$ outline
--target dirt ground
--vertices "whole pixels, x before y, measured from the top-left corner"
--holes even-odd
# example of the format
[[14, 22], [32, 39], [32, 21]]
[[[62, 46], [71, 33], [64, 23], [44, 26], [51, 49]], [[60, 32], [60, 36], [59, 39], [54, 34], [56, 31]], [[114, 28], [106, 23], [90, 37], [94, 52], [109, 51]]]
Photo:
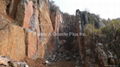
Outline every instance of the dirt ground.
[[33, 60], [29, 58], [25, 58], [25, 62], [30, 66], [28, 67], [46, 67], [45, 61], [43, 59], [39, 59]]
[[75, 67], [75, 62], [71, 61], [65, 61], [57, 62], [49, 64], [45, 64], [45, 63], [44, 59], [38, 59], [34, 60], [27, 58], [26, 57], [25, 62], [31, 67]]

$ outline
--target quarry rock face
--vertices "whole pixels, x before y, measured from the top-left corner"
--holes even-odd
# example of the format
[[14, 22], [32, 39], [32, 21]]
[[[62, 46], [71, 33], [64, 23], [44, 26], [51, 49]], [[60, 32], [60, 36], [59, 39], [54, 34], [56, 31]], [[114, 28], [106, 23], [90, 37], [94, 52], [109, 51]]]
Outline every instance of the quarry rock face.
[[[46, 0], [45, 1], [41, 0], [40, 1], [38, 4], [34, 3], [38, 0], [32, 1], [26, 0], [19, 0], [3, 1], [1, 0], [0, 3], [1, 6], [0, 11], [0, 37], [4, 39], [0, 39], [0, 55], [5, 56], [7, 56], [13, 59], [17, 60], [21, 60], [26, 56], [28, 56], [30, 58], [37, 57], [44, 58], [44, 57], [46, 50], [46, 44], [48, 41], [50, 37], [48, 34], [52, 33], [53, 31], [52, 23], [50, 17], [48, 5], [48, 1]], [[45, 33], [45, 36], [41, 36], [40, 33]]]
[[[62, 24], [63, 19], [62, 14], [59, 10], [60, 9], [55, 9], [55, 11], [50, 11], [51, 13], [50, 12], [50, 17], [52, 22], [53, 32], [47, 44], [47, 53], [48, 55], [52, 53], [54, 53], [54, 52], [57, 48], [59, 45], [60, 47], [59, 43], [60, 45], [59, 35], [59, 31]], [[58, 35], [55, 35], [56, 34]], [[51, 46], [51, 44], [52, 44], [52, 45]]]
[[24, 14], [23, 27], [25, 28], [29, 28], [30, 26], [30, 20], [32, 16], [33, 12], [33, 2], [31, 1], [29, 1], [28, 4], [25, 4], [25, 9], [24, 13], [26, 14]]
[[50, 13], [51, 11], [50, 16], [52, 23], [52, 27], [53, 25], [54, 32], [57, 32], [55, 33], [59, 32], [59, 28], [60, 28], [62, 21], [63, 23], [63, 18], [62, 14], [59, 9], [57, 9], [53, 11], [51, 9]]
[[[104, 38], [106, 37], [101, 38], [100, 36], [96, 36], [95, 34], [91, 36], [89, 36], [84, 33], [84, 29], [88, 24], [92, 24], [95, 28], [99, 29], [105, 26], [105, 25], [101, 20], [99, 16], [90, 13], [85, 11], [79, 11], [74, 15], [70, 15], [66, 13], [62, 13], [53, 3], [52, 7], [49, 1], [50, 0], [0, 0], [0, 56], [6, 56], [16, 61], [25, 61], [26, 63], [23, 63], [23, 65], [27, 63], [31, 67], [45, 67], [45, 64], [49, 64], [53, 62], [59, 62], [57, 63], [53, 63], [53, 65], [55, 65], [59, 67], [63, 66], [64, 67], [73, 67], [78, 66], [89, 67], [104, 67], [109, 64], [112, 65], [118, 64], [119, 62], [118, 58], [120, 57], [119, 50], [120, 46], [119, 45], [119, 33], [116, 34], [117, 38], [114, 40], [112, 44], [107, 43], [111, 41], [108, 40]], [[7, 66], [7, 61], [4, 61], [5, 59], [0, 57], [0, 64], [6, 64]], [[62, 33], [64, 35], [58, 35]]]
[[15, 25], [9, 24], [1, 30], [0, 31], [0, 35], [1, 33], [0, 38], [4, 38], [2, 39], [0, 39], [0, 47], [1, 45], [0, 50], [0, 55], [4, 56], [8, 56], [12, 58], [12, 59], [19, 60], [23, 59], [25, 56], [25, 36], [23, 28], [20, 27]]
[[25, 28], [29, 28], [30, 26], [30, 21], [33, 14], [33, 2], [28, 0], [28, 1], [21, 0], [18, 4], [18, 6], [15, 19], [17, 22], [16, 23], [21, 26]]
[[45, 33], [46, 37], [45, 35], [42, 41], [43, 44], [47, 41], [50, 36], [49, 35], [52, 31], [53, 33], [52, 23], [50, 17], [48, 6], [48, 2], [47, 1], [43, 1], [41, 0], [40, 4], [41, 3], [42, 4], [38, 6], [41, 6], [37, 8], [39, 8], [39, 17], [40, 31], [41, 33]]
[[[46, 51], [45, 52], [46, 49], [44, 48], [48, 45], [46, 45], [51, 35], [51, 34], [53, 31], [52, 23], [50, 17], [48, 5], [48, 0], [45, 1], [41, 0], [40, 1], [40, 3], [38, 8], [39, 12], [39, 23], [41, 35], [40, 36], [40, 42], [39, 47], [43, 47], [44, 49], [42, 51], [43, 54], [40, 56], [43, 58]], [[38, 48], [38, 49], [41, 53], [41, 49]]]
[[37, 43], [38, 44], [36, 32], [27, 32], [26, 38], [27, 37], [26, 41], [28, 50], [28, 57], [31, 58], [34, 56], [37, 51], [37, 45], [38, 47]]
[[29, 67], [28, 63], [24, 62], [23, 62], [12, 60], [9, 58], [4, 56], [0, 56], [0, 67]]

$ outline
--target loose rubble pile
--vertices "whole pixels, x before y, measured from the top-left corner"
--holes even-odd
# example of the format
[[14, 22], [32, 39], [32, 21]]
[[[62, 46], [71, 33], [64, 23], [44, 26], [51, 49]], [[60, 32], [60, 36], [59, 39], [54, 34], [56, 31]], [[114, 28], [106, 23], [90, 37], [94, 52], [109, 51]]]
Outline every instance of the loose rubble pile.
[[11, 60], [11, 59], [4, 56], [0, 56], [0, 67], [2, 66], [3, 67], [29, 67], [26, 62], [19, 62]]

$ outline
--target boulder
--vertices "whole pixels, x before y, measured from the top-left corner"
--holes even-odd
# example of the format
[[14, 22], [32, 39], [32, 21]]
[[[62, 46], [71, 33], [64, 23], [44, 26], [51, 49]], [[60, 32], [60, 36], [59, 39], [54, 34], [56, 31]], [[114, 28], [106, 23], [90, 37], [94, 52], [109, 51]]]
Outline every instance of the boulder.
[[0, 67], [29, 67], [27, 63], [25, 62], [19, 62], [9, 58], [5, 56], [0, 56]]
[[0, 65], [10, 66], [9, 65], [10, 60], [8, 58], [1, 56], [0, 57]]

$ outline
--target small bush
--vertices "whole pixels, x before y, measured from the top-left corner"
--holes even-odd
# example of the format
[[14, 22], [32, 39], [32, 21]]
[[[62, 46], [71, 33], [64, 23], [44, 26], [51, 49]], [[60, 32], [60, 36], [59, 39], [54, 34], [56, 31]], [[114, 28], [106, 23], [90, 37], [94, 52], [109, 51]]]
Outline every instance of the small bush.
[[97, 29], [93, 26], [95, 25], [89, 24], [88, 23], [85, 27], [84, 31], [86, 35], [91, 35], [100, 33], [100, 29]]

